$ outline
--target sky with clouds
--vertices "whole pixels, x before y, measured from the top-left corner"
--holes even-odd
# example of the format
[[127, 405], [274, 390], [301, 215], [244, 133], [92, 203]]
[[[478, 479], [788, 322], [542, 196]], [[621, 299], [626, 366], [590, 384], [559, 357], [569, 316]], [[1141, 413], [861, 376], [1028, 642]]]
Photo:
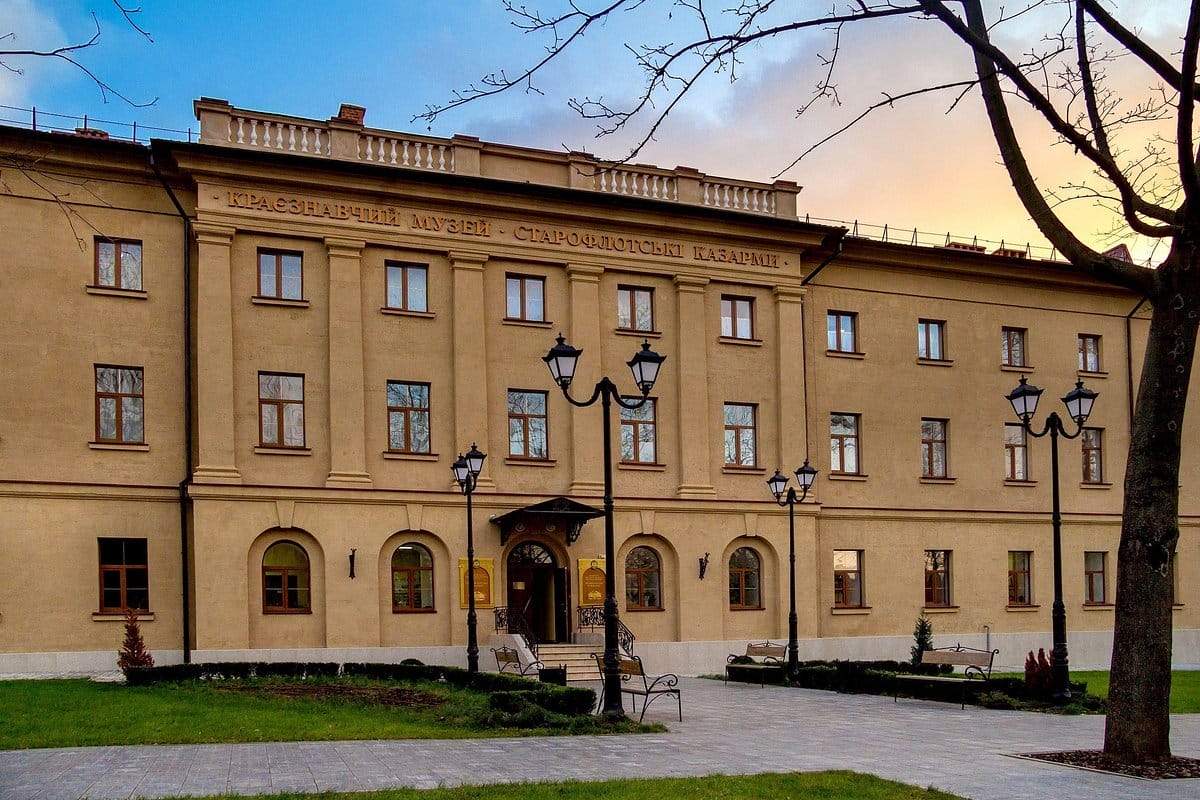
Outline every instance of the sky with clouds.
[[[13, 32], [0, 49], [46, 49], [88, 40], [100, 25], [98, 44], [77, 54], [80, 62], [137, 104], [103, 96], [94, 83], [71, 65], [40, 59], [7, 62], [23, 72], [0, 71], [0, 120], [26, 125], [35, 106], [41, 124], [73, 128], [78, 122], [49, 114], [88, 115], [91, 124], [128, 137], [127, 123], [184, 131], [196, 126], [190, 103], [201, 95], [225, 99], [239, 107], [325, 120], [345, 101], [366, 106], [368, 126], [425, 133], [428, 125], [413, 118], [489, 72], [518, 70], [542, 56], [547, 40], [518, 30], [499, 0], [234, 1], [123, 0], [152, 41], [130, 26], [111, 0], [0, 0], [0, 35]], [[845, 27], [842, 33], [838, 83], [841, 106], [821, 102], [800, 119], [795, 114], [823, 73], [818, 54], [830, 53], [831, 34], [820, 29], [778, 38], [747, 50], [732, 82], [728, 73], [702, 79], [635, 161], [667, 167], [686, 165], [714, 175], [768, 181], [778, 176], [801, 183], [800, 213], [822, 220], [860, 221], [862, 232], [919, 231], [1019, 245], [1046, 245], [1017, 202], [974, 91], [947, 114], [953, 95], [925, 96], [879, 112], [780, 174], [800, 153], [884, 95], [971, 76], [970, 54], [935, 22], [904, 19]], [[650, 0], [633, 13], [619, 15], [590, 33], [536, 83], [539, 92], [515, 91], [467, 105], [428, 126], [433, 135], [469, 134], [491, 141], [622, 158], [645, 127], [596, 140], [594, 124], [567, 108], [567, 98], [586, 96], [621, 105], [637, 97], [643, 78], [624, 45], [684, 39], [697, 31], [694, 18], [672, 0]], [[1111, 3], [1120, 18], [1168, 56], [1177, 51], [1188, 4], [1182, 0], [1123, 0]], [[1029, 114], [1020, 114], [1019, 123], [1040, 181], [1048, 188], [1083, 177], [1087, 170]], [[1021, 54], [1056, 30], [1063, 11], [1053, 5], [997, 28], [994, 37]], [[1113, 220], [1088, 201], [1076, 201], [1063, 211], [1081, 238], [1100, 248], [1114, 245]], [[1128, 57], [1107, 67], [1114, 85], [1127, 98], [1141, 98], [1157, 82]], [[778, 4], [777, 16], [820, 4], [787, 2]], [[524, 0], [529, 7], [562, 8], [564, 0]], [[1140, 258], [1151, 255], [1146, 243], [1124, 239]]]

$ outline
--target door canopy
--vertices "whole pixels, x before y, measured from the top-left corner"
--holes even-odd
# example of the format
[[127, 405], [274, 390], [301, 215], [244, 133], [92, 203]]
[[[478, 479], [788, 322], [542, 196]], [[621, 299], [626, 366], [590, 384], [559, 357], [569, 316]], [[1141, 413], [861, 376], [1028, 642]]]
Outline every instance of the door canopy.
[[589, 520], [603, 516], [603, 511], [564, 497], [559, 497], [508, 512], [490, 520], [500, 528], [502, 545], [506, 544], [512, 534], [541, 533], [553, 536], [561, 535], [568, 546], [577, 540], [584, 524]]

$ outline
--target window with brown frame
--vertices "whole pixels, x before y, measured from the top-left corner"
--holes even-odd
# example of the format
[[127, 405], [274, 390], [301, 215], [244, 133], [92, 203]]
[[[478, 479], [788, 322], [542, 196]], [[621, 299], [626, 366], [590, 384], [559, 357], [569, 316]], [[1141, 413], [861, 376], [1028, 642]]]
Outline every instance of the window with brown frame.
[[258, 297], [274, 299], [303, 300], [303, 255], [299, 252], [264, 249], [259, 249], [258, 254], [259, 274]]
[[738, 339], [751, 340], [755, 339], [754, 312], [754, 298], [727, 296], [721, 296], [721, 336]]
[[99, 612], [104, 613], [122, 613], [126, 608], [149, 612], [148, 585], [148, 557], [147, 538], [110, 538], [100, 537], [98, 541], [99, 583]]
[[[648, 397], [643, 405], [634, 409], [620, 407], [621, 429], [621, 461], [625, 463], [636, 463], [653, 464], [657, 463], [656, 446], [656, 400]], [[627, 397], [626, 400], [635, 401], [641, 397]]]
[[1008, 605], [1017, 606], [1032, 605], [1031, 584], [1031, 571], [1032, 551], [1008, 551]]
[[857, 353], [857, 313], [830, 310], [827, 315], [827, 350], [832, 352]]
[[756, 448], [756, 418], [757, 406], [749, 404], [724, 403], [724, 462], [727, 466], [750, 467], [757, 467]]
[[95, 371], [95, 393], [96, 443], [144, 444], [144, 432], [144, 385], [142, 368], [98, 364], [93, 366]]
[[547, 392], [508, 390], [509, 457], [544, 460], [549, 458], [548, 445]]
[[94, 286], [99, 287], [132, 291], [141, 291], [143, 283], [142, 242], [138, 240], [115, 239], [96, 236], [95, 241]]
[[627, 610], [662, 610], [661, 583], [661, 562], [656, 550], [646, 546], [639, 546], [632, 549], [627, 556], [625, 567]]
[[945, 345], [945, 321], [920, 319], [918, 323], [918, 357], [922, 359], [942, 361], [946, 360]]
[[428, 269], [427, 265], [385, 261], [385, 273], [386, 309], [418, 312], [428, 312]]
[[763, 608], [761, 592], [761, 561], [756, 551], [748, 547], [742, 547], [735, 550], [729, 560], [729, 598], [730, 608], [734, 610], [750, 610]]
[[951, 550], [926, 550], [924, 554], [925, 566], [925, 607], [951, 607]]
[[863, 607], [862, 563], [863, 551], [859, 550], [835, 550], [833, 554], [834, 584], [834, 606], [838, 608], [856, 608]]
[[294, 374], [259, 372], [260, 445], [266, 447], [289, 448], [303, 448], [305, 444], [304, 397], [304, 376]]
[[1106, 552], [1085, 552], [1085, 604], [1103, 604], [1107, 603], [1106, 586]]
[[1005, 475], [1006, 480], [1019, 481], [1028, 481], [1028, 454], [1027, 435], [1024, 426], [1017, 424], [1004, 424]]
[[859, 441], [860, 414], [834, 413], [830, 414], [830, 473], [855, 475], [860, 474]]
[[1001, 362], [1002, 366], [1027, 367], [1026, 352], [1026, 338], [1027, 330], [1023, 328], [1007, 327], [1002, 327], [1001, 346]]
[[432, 555], [427, 547], [410, 541], [400, 546], [394, 551], [391, 562], [392, 570], [392, 581], [393, 613], [426, 612], [434, 610], [434, 580]]
[[387, 381], [389, 452], [398, 453], [427, 454], [431, 452], [430, 422], [430, 386], [426, 383], [410, 383], [395, 381]]
[[1078, 361], [1078, 370], [1082, 372], [1090, 372], [1097, 373], [1101, 371], [1101, 336], [1092, 334], [1084, 334], [1080, 333], [1077, 341]]
[[311, 608], [309, 559], [303, 547], [291, 541], [278, 541], [268, 547], [263, 556], [262, 569], [263, 614], [310, 613]]
[[652, 288], [629, 286], [618, 286], [617, 293], [617, 328], [623, 330], [645, 332], [655, 332], [654, 307], [653, 301], [654, 292]]
[[925, 418], [921, 422], [922, 477], [933, 478], [948, 478], [947, 451], [947, 437], [948, 421], [943, 419], [931, 419]]
[[506, 278], [506, 318], [512, 320], [543, 322], [546, 318], [545, 313], [545, 277], [508, 274]]
[[1103, 483], [1104, 478], [1103, 463], [1103, 429], [1097, 428], [1083, 428], [1081, 437], [1082, 459], [1082, 482], [1087, 483]]

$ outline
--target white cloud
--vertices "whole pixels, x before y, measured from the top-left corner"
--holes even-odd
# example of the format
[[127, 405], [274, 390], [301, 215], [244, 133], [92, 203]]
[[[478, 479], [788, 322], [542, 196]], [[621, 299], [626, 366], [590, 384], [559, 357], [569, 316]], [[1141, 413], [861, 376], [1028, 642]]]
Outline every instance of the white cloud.
[[[0, 50], [43, 50], [58, 47], [67, 43], [66, 35], [53, 15], [32, 0], [0, 0], [0, 35], [13, 34], [0, 42]], [[34, 57], [9, 56], [2, 59], [9, 67], [21, 70], [23, 75], [0, 67], [0, 104], [12, 106], [25, 107], [44, 83], [53, 83], [62, 71], [62, 65], [49, 62], [58, 60]]]

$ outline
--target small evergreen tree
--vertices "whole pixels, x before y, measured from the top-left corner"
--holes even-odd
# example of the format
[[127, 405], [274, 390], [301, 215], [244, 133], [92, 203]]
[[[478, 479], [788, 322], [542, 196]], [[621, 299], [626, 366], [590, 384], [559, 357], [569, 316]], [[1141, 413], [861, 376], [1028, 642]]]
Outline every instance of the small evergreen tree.
[[933, 629], [931, 622], [922, 611], [916, 622], [913, 634], [915, 645], [911, 648], [912, 664], [920, 664], [922, 652], [934, 649], [932, 637]]
[[126, 607], [124, 628], [125, 632], [123, 643], [118, 655], [118, 666], [127, 677], [129, 669], [133, 667], [149, 667], [154, 666], [154, 659], [146, 647], [138, 621], [138, 610]]

